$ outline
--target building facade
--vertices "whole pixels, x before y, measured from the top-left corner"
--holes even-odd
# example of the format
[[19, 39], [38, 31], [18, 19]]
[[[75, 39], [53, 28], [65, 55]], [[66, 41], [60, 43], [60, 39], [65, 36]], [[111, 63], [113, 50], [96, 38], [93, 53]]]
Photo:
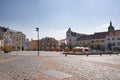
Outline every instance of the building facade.
[[3, 37], [4, 33], [7, 29], [7, 28], [0, 26], [0, 50], [2, 50], [4, 46], [4, 42]]
[[[39, 49], [42, 50], [52, 50], [50, 49], [54, 48], [58, 46], [58, 41], [54, 38], [47, 37], [45, 38], [41, 38], [43, 39], [39, 40]], [[30, 50], [38, 50], [38, 40], [31, 40], [30, 43]]]
[[0, 39], [2, 44], [1, 45], [2, 48], [7, 47], [11, 49], [9, 50], [25, 50], [25, 38], [26, 38], [25, 34], [24, 34], [21, 32], [9, 29], [10, 28], [0, 27]]
[[38, 48], [38, 44], [37, 46], [38, 42], [39, 41], [31, 39], [30, 43], [30, 47], [29, 50], [37, 50]]
[[65, 38], [71, 40], [74, 45], [77, 44], [79, 46], [87, 46], [88, 47], [92, 45], [98, 45], [105, 49], [116, 50], [118, 50], [119, 49], [120, 51], [120, 30], [115, 30], [113, 26], [111, 21], [110, 20], [110, 25], [108, 27], [108, 31], [104, 32], [100, 32], [89, 35], [83, 35], [73, 36], [75, 37], [71, 36], [72, 31], [71, 30], [70, 28], [66, 33], [68, 34], [66, 35], [67, 37]]
[[106, 37], [106, 47], [112, 50], [120, 50], [120, 30], [116, 30], [112, 31], [109, 31], [107, 36]]
[[11, 49], [9, 50], [25, 50], [25, 41], [26, 35], [21, 32], [9, 29], [10, 28], [7, 28], [3, 35], [4, 47], [7, 47]]
[[86, 35], [84, 34], [77, 33], [72, 31], [70, 27], [66, 33], [66, 40], [70, 42], [68, 43], [73, 45], [71, 46], [75, 46], [77, 43], [77, 39], [81, 36]]

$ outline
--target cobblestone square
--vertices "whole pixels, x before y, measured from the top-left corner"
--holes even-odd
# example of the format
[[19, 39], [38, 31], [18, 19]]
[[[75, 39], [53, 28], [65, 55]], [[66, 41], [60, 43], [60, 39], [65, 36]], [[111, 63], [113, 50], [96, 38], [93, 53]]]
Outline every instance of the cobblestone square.
[[[48, 52], [40, 51], [40, 55], [38, 56], [36, 51], [21, 51], [17, 52], [12, 52], [8, 54], [2, 55], [0, 54], [1, 55], [0, 60], [0, 80], [44, 80], [42, 79], [49, 80], [62, 80], [43, 73], [42, 72], [49, 69], [58, 71], [68, 74], [73, 76], [71, 77], [61, 79], [63, 80], [120, 80], [120, 55], [101, 55], [103, 56], [95, 55], [91, 55], [87, 57], [88, 56], [82, 55], [69, 55], [66, 57], [60, 52]], [[4, 61], [5, 60], [7, 61]]]

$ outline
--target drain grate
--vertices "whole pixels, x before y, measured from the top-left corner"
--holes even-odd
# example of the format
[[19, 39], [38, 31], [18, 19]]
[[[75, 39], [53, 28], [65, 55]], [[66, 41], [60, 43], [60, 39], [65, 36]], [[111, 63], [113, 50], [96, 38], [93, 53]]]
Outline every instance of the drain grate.
[[41, 72], [48, 75], [49, 75], [53, 77], [61, 79], [66, 78], [72, 77], [72, 75], [64, 73], [60, 71], [49, 69], [51, 70], [46, 70]]

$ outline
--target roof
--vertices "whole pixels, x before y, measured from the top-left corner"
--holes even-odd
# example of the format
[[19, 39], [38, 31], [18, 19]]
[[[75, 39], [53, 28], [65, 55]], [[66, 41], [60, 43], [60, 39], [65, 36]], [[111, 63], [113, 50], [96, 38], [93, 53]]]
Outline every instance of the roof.
[[100, 33], [95, 33], [91, 35], [87, 35], [81, 36], [77, 39], [79, 40], [84, 40], [97, 39], [104, 39], [108, 34], [108, 32], [98, 32]]
[[94, 37], [94, 35], [83, 35], [85, 36], [81, 36], [77, 39], [80, 40], [87, 40], [95, 38]]
[[100, 32], [98, 33], [94, 33], [94, 39], [101, 39], [105, 38], [108, 34], [108, 32]]
[[120, 35], [120, 30], [113, 30], [115, 31], [110, 31], [108, 32], [108, 36], [116, 36]]
[[71, 32], [71, 35], [74, 36], [83, 36], [87, 34], [78, 33], [74, 32]]

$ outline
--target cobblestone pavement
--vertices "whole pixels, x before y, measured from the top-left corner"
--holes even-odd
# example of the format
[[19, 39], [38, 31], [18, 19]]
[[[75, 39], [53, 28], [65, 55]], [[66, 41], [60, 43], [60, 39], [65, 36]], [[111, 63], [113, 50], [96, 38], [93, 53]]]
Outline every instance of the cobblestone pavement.
[[[91, 55], [87, 57], [84, 55], [69, 55], [66, 57], [59, 52], [43, 52], [45, 51], [40, 52], [40, 56], [37, 56], [37, 52], [31, 51], [26, 51], [22, 52], [23, 51], [19, 52], [13, 52], [9, 54], [14, 55], [20, 56], [14, 60], [0, 64], [0, 80], [36, 80], [60, 80], [41, 73], [41, 71], [47, 70], [51, 69], [56, 70], [73, 75], [73, 77], [65, 79], [61, 79], [64, 80], [120, 80], [120, 55], [101, 55], [103, 56], [95, 55]], [[36, 75], [37, 73], [37, 77], [36, 79]], [[44, 79], [45, 78], [47, 79]]]
[[39, 67], [40, 63], [40, 58], [37, 56], [21, 56], [16, 59], [2, 64], [0, 64], [0, 80], [34, 80], [35, 78], [35, 76]]
[[7, 54], [9, 53], [3, 53], [1, 50], [0, 52], [0, 59], [5, 59], [10, 58], [15, 56], [12, 55]]
[[57, 57], [52, 57], [53, 60], [62, 65], [66, 68], [78, 74], [83, 77], [87, 78], [89, 80], [120, 80], [120, 55], [116, 56], [118, 55], [111, 55], [113, 56], [106, 55], [100, 56], [96, 55], [94, 56], [92, 55], [88, 57], [84, 56], [74, 55], [70, 55], [66, 57], [61, 56]]
[[[75, 74], [75, 73], [68, 69], [63, 67], [63, 66], [58, 63], [55, 63], [55, 60], [54, 62], [51, 58], [50, 60], [51, 56], [46, 56], [48, 57], [44, 56], [44, 59], [41, 61], [46, 64], [42, 64], [39, 69], [38, 72], [37, 77], [36, 75], [36, 80], [88, 80], [86, 78], [79, 75], [80, 74]], [[71, 75], [71, 76], [64, 78], [62, 78], [66, 76], [64, 75], [65, 76], [59, 75], [58, 74], [54, 72], [54, 74], [53, 76], [48, 75], [49, 73], [48, 74], [42, 73], [47, 70], [54, 70], [59, 71], [66, 74]], [[58, 78], [54, 77], [57, 76], [56, 75], [60, 77]], [[53, 53], [54, 57], [58, 57], [56, 56], [55, 55], [57, 54], [54, 55]], [[53, 74], [52, 72], [49, 74]]]

